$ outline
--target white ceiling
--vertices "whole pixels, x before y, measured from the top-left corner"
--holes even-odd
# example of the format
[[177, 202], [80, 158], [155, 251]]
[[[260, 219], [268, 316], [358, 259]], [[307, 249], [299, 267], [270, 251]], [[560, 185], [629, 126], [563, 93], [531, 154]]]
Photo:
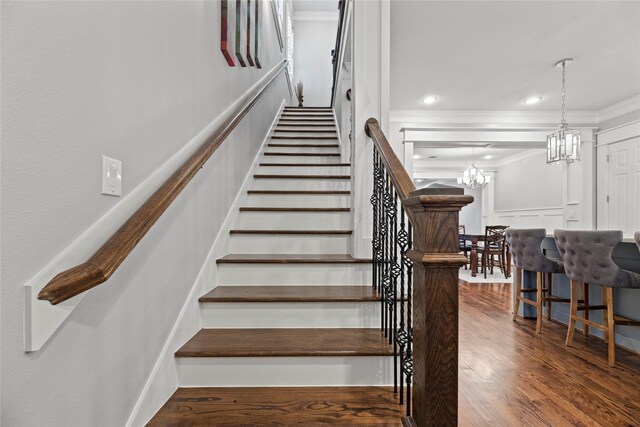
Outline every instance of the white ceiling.
[[[414, 156], [420, 156], [420, 159], [415, 159], [416, 163], [421, 163], [435, 161], [454, 161], [458, 162], [462, 165], [474, 160], [478, 163], [492, 163], [499, 162], [512, 156], [517, 155], [523, 152], [523, 148], [502, 148], [480, 147], [473, 149], [469, 147], [437, 148], [414, 148]], [[492, 157], [489, 160], [484, 158], [488, 155]], [[433, 155], [437, 158], [428, 158]]]
[[[417, 1], [395, 0], [391, 2], [391, 110], [428, 110], [551, 111], [560, 109], [561, 71], [553, 66], [556, 60], [572, 56], [575, 62], [567, 67], [567, 109], [575, 111], [596, 111], [640, 93], [640, 1]], [[543, 101], [533, 106], [526, 106], [521, 102], [529, 96], [543, 96]], [[439, 101], [429, 107], [419, 101], [428, 94], [437, 96]]]

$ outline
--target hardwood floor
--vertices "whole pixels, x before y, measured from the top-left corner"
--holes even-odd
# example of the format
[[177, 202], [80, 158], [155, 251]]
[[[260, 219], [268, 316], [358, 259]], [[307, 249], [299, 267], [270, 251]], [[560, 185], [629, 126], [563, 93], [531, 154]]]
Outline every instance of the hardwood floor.
[[[460, 297], [459, 426], [640, 426], [640, 356], [619, 348], [616, 368], [608, 368], [604, 341], [576, 334], [573, 347], [565, 347], [566, 326], [545, 320], [541, 337], [535, 334], [535, 320], [511, 320], [511, 284], [470, 284], [460, 282]], [[404, 408], [399, 406], [389, 389], [372, 387], [320, 387], [316, 388], [180, 388], [149, 424], [154, 426], [183, 425], [223, 425], [227, 426], [298, 425], [312, 426], [325, 425], [355, 426], [360, 425], [399, 426]]]
[[640, 356], [622, 349], [618, 349], [619, 362], [615, 368], [608, 368], [606, 346], [601, 339], [576, 334], [573, 347], [565, 347], [566, 325], [544, 320], [542, 335], [536, 336], [534, 320], [511, 321], [511, 284], [464, 284], [460, 283], [460, 313], [459, 426], [495, 426], [640, 426]]

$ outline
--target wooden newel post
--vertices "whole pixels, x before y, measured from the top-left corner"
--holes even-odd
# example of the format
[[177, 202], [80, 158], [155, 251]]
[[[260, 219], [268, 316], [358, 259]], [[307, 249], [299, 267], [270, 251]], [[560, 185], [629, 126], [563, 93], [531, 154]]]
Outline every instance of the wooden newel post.
[[458, 276], [459, 268], [466, 263], [466, 258], [459, 253], [458, 220], [460, 209], [473, 201], [473, 197], [464, 195], [463, 189], [446, 186], [437, 186], [414, 191], [402, 202], [412, 218], [413, 232], [413, 248], [407, 254], [413, 262], [414, 279], [413, 320], [413, 419], [418, 427], [433, 426], [457, 426], [458, 418]]

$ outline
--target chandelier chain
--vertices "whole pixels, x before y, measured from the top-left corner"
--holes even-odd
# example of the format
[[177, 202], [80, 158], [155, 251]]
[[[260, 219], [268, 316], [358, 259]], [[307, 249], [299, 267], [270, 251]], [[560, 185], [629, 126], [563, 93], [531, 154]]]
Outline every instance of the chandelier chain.
[[562, 119], [561, 123], [563, 127], [567, 126], [565, 114], [565, 72], [566, 62], [563, 61], [562, 66]]

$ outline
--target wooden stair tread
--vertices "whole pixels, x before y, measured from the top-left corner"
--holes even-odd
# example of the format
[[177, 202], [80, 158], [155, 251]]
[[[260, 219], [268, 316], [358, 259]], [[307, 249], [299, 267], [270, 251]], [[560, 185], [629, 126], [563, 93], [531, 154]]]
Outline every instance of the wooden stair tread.
[[331, 124], [319, 124], [313, 123], [307, 124], [283, 123], [279, 123], [278, 126], [289, 127], [325, 127], [335, 129], [335, 126]]
[[349, 167], [352, 165], [349, 163], [259, 163], [259, 166], [288, 167]]
[[[339, 148], [339, 144], [294, 144], [288, 143], [290, 144], [278, 143], [270, 143], [266, 146], [273, 147], [282, 147], [303, 148], [307, 147], [318, 148]], [[331, 138], [334, 139], [336, 138]]]
[[348, 190], [248, 190], [246, 194], [269, 195], [349, 195], [352, 193]]
[[288, 174], [254, 174], [253, 178], [260, 179], [332, 179], [347, 180], [352, 177], [349, 175], [329, 175], [325, 174], [321, 175], [299, 174], [298, 175]]
[[379, 297], [373, 287], [369, 286], [346, 285], [336, 286], [283, 286], [271, 285], [269, 286], [218, 286], [200, 298], [198, 302], [319, 302], [357, 302], [380, 301]]
[[350, 212], [350, 208], [346, 207], [333, 207], [329, 208], [321, 207], [240, 207], [238, 211], [245, 212]]
[[147, 425], [152, 427], [167, 426], [253, 426], [261, 425], [284, 426], [297, 425], [311, 427], [324, 426], [331, 424], [346, 426], [361, 426], [400, 427], [405, 406], [399, 406], [391, 387], [237, 387], [220, 387], [214, 388], [178, 388]]
[[264, 155], [267, 156], [292, 156], [315, 157], [339, 157], [342, 155], [339, 153], [297, 153], [275, 152], [265, 152]]
[[229, 234], [257, 234], [280, 235], [351, 235], [353, 230], [281, 230], [271, 229], [267, 230], [249, 229], [232, 229]]
[[249, 264], [259, 264], [263, 263], [274, 264], [354, 264], [371, 263], [371, 259], [365, 258], [355, 258], [348, 254], [230, 254], [216, 260], [218, 264], [230, 263]]
[[285, 117], [281, 117], [279, 121], [282, 122], [312, 122], [310, 123], [317, 122], [334, 122], [334, 118], [297, 118]]
[[[337, 140], [337, 137], [333, 136], [311, 136], [281, 135], [273, 135], [270, 139], [287, 140]], [[324, 145], [327, 146], [333, 146], [338, 144], [332, 145]], [[312, 146], [311, 144], [306, 146]]]
[[284, 132], [293, 133], [297, 132], [304, 133], [336, 133], [336, 131], [334, 130], [326, 130], [310, 129], [306, 130], [288, 129], [274, 129], [275, 132]]
[[260, 328], [256, 329], [202, 329], [175, 353], [176, 357], [295, 357], [318, 356], [387, 356], [393, 354], [392, 348], [380, 330], [376, 328], [329, 328], [325, 329], [305, 328]]

